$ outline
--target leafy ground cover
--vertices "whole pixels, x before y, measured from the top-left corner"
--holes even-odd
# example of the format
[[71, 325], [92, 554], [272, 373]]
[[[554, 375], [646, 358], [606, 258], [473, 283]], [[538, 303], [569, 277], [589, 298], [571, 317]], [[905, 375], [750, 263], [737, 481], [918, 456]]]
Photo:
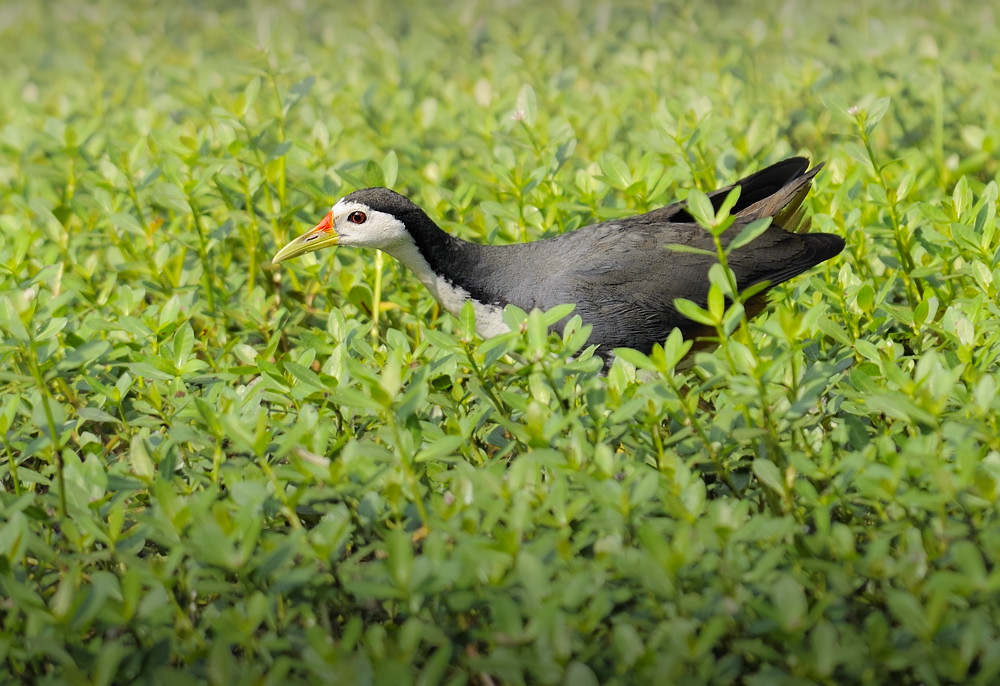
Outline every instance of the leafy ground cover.
[[[213, 3], [199, 9], [170, 3], [56, 0], [0, 7], [0, 436], [0, 680], [42, 683], [431, 683], [995, 683], [1000, 673], [1000, 583], [997, 227], [1000, 35], [995, 9], [947, 2], [797, 3], [768, 8], [751, 3], [427, 3]], [[685, 371], [673, 368], [683, 349], [676, 338], [652, 355], [624, 354], [603, 378], [578, 329], [557, 341], [544, 327], [561, 313], [509, 313], [516, 332], [482, 342], [466, 317], [452, 320], [393, 260], [346, 250], [325, 252], [273, 269], [269, 257], [286, 239], [312, 225], [337, 196], [361, 185], [388, 184], [409, 195], [449, 230], [482, 242], [525, 240], [654, 207], [696, 189], [707, 190], [792, 153], [827, 162], [809, 201], [814, 229], [846, 236], [845, 254], [776, 291], [768, 312], [745, 329], [720, 298], [700, 316], [718, 325], [723, 344]]]

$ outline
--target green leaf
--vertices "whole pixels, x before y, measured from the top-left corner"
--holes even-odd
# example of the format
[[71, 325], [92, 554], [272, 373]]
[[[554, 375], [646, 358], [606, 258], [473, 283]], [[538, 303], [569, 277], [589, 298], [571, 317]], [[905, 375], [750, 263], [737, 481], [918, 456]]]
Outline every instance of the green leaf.
[[318, 375], [311, 369], [305, 366], [289, 361], [285, 361], [282, 366], [289, 374], [310, 390], [319, 391], [327, 390], [325, 386]]
[[250, 79], [244, 89], [237, 114], [241, 117], [245, 117], [247, 113], [252, 107], [259, 93], [261, 87], [262, 79], [258, 76]]
[[639, 634], [631, 624], [617, 624], [612, 630], [612, 642], [618, 657], [618, 663], [627, 669], [632, 667], [645, 652], [645, 647]]
[[546, 349], [547, 345], [548, 331], [548, 326], [541, 311], [535, 309], [528, 313], [527, 322], [527, 352], [531, 355], [537, 357], [542, 355]]
[[886, 596], [890, 612], [905, 628], [918, 638], [929, 639], [931, 631], [923, 608], [918, 600], [912, 593], [903, 590], [887, 589]]
[[[663, 363], [661, 367], [661, 371], [666, 372], [670, 371], [686, 356], [693, 346], [693, 341], [684, 339], [684, 338], [679, 328], [673, 328], [662, 346]], [[654, 347], [653, 356], [655, 360], [658, 356]]]
[[82, 419], [93, 422], [121, 424], [121, 420], [115, 417], [102, 409], [94, 407], [83, 407], [78, 410], [78, 416]]
[[871, 312], [874, 306], [874, 290], [871, 285], [866, 283], [859, 288], [856, 298], [857, 305], [863, 312]]
[[652, 371], [656, 371], [656, 366], [650, 358], [638, 351], [631, 348], [617, 348], [615, 351], [615, 356], [627, 362], [637, 368]]
[[867, 150], [860, 144], [853, 142], [844, 143], [844, 150], [850, 157], [859, 162], [867, 169], [872, 169], [873, 167], [871, 158]]
[[464, 303], [459, 316], [460, 333], [463, 340], [470, 341], [474, 339], [476, 334], [476, 316], [474, 306], [471, 300]]
[[369, 394], [353, 388], [341, 387], [331, 394], [332, 399], [339, 404], [348, 407], [378, 411], [388, 407], [391, 402], [391, 398], [386, 397], [381, 388], [375, 387], [369, 387]]
[[452, 336], [444, 332], [432, 329], [427, 329], [423, 334], [434, 347], [445, 350], [460, 350], [461, 346], [460, 342]]
[[513, 331], [519, 331], [526, 323], [528, 315], [524, 310], [514, 305], [508, 305], [504, 307], [502, 314], [505, 324]]
[[42, 330], [37, 333], [34, 337], [35, 342], [40, 342], [56, 336], [67, 324], [67, 319], [64, 317], [56, 317], [51, 319], [47, 322]]
[[497, 218], [505, 219], [512, 222], [516, 222], [520, 221], [520, 217], [515, 207], [493, 201], [483, 201], [479, 206], [482, 212]]
[[384, 182], [385, 186], [391, 188], [396, 184], [399, 164], [397, 155], [395, 150], [390, 150], [384, 158], [381, 164]]
[[696, 188], [691, 188], [686, 201], [687, 209], [699, 225], [706, 229], [710, 229], [716, 224], [715, 220], [716, 216], [714, 208], [708, 196], [703, 192]]
[[722, 288], [721, 288], [713, 282], [709, 289], [707, 301], [707, 309], [711, 314], [714, 321], [718, 322], [722, 321], [725, 313], [725, 296]]
[[537, 104], [535, 92], [530, 84], [524, 84], [518, 92], [516, 103], [516, 116], [528, 126], [530, 127], [535, 124], [537, 115]]
[[138, 436], [134, 436], [130, 442], [129, 453], [129, 463], [133, 474], [143, 480], [148, 481], [154, 477], [156, 472], [154, 464], [146, 448], [144, 439]]
[[865, 128], [867, 133], [871, 133], [882, 120], [889, 108], [891, 101], [890, 97], [886, 96], [878, 99], [866, 109]]
[[180, 311], [181, 303], [180, 298], [175, 295], [169, 298], [162, 306], [159, 313], [158, 324], [161, 330], [170, 324], [175, 322]]
[[582, 662], [576, 661], [572, 661], [567, 667], [563, 683], [567, 685], [578, 686], [597, 686], [600, 682], [592, 669]]
[[712, 250], [707, 250], [684, 244], [679, 244], [669, 243], [664, 245], [664, 248], [672, 252], [701, 255], [714, 258], [717, 256], [716, 252]]
[[542, 320], [546, 327], [552, 326], [565, 319], [571, 315], [575, 309], [575, 305], [570, 303], [555, 306], [543, 312], [542, 316]]
[[156, 193], [156, 201], [171, 211], [178, 214], [186, 215], [192, 211], [188, 201], [188, 196], [181, 187], [175, 184], [164, 181], [155, 185]]
[[459, 436], [443, 436], [419, 451], [414, 458], [416, 462], [436, 461], [446, 457], [454, 457], [457, 452], [459, 447], [464, 443], [464, 439]]
[[173, 351], [174, 355], [173, 362], [174, 366], [178, 369], [182, 369], [186, 364], [193, 350], [194, 342], [194, 334], [192, 328], [188, 323], [184, 323], [176, 329], [173, 339]]
[[952, 194], [952, 200], [954, 209], [957, 216], [962, 217], [966, 216], [970, 212], [973, 202], [973, 196], [966, 176], [962, 176], [955, 185]]
[[768, 229], [771, 224], [771, 217], [765, 217], [750, 222], [744, 226], [732, 241], [727, 245], [727, 251], [730, 252], [738, 249], [750, 243], [761, 235]]
[[386, 562], [389, 573], [394, 582], [401, 588], [408, 588], [412, 577], [414, 565], [414, 557], [413, 550], [409, 535], [405, 531], [398, 529], [389, 533], [386, 542]]
[[752, 464], [752, 469], [755, 476], [766, 486], [770, 489], [782, 495], [786, 494], [786, 487], [780, 471], [774, 463], [765, 458], [756, 458]]
[[679, 298], [674, 301], [674, 305], [678, 312], [685, 317], [697, 323], [714, 326], [722, 322], [713, 317], [711, 312], [700, 307], [695, 303], [687, 299]]
[[316, 76], [311, 74], [295, 83], [289, 90], [289, 97], [286, 98], [284, 105], [285, 116], [305, 97], [312, 91], [316, 81]]
[[[778, 622], [783, 630], [789, 632], [799, 632], [803, 627], [808, 609], [807, 599], [803, 587], [792, 576], [787, 574], [782, 576], [771, 586], [771, 593]], [[757, 467], [761, 460], [755, 460], [754, 467], [756, 473]]]
[[627, 189], [633, 182], [631, 173], [625, 161], [620, 157], [611, 153], [604, 153], [600, 159], [600, 167], [606, 181], [613, 187], [620, 190]]
[[810, 634], [813, 655], [819, 673], [823, 675], [830, 675], [840, 660], [842, 642], [833, 623], [826, 621], [821, 621], [815, 627]]
[[734, 186], [726, 195], [717, 212], [713, 223], [717, 225], [722, 223], [725, 219], [731, 216], [732, 209], [738, 201], [742, 190], [742, 186]]

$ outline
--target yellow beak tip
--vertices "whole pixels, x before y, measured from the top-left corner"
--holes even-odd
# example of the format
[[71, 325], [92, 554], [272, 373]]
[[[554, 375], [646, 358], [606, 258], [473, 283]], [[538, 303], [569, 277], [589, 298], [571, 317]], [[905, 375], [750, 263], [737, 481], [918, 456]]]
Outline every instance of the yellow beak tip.
[[279, 250], [274, 256], [272, 260], [272, 266], [298, 256], [324, 248], [337, 245], [339, 237], [336, 233], [328, 233], [317, 235], [314, 230], [293, 240]]

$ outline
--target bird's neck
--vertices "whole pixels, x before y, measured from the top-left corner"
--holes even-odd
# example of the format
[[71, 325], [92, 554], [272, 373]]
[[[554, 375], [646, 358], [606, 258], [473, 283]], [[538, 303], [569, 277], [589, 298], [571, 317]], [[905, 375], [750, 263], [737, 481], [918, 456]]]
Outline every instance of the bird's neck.
[[385, 248], [388, 253], [412, 270], [445, 310], [457, 317], [466, 301], [472, 300], [476, 314], [478, 332], [484, 336], [489, 336], [508, 330], [501, 317], [502, 307], [507, 303], [484, 286], [483, 260], [484, 246], [459, 239], [447, 233], [421, 211], [399, 218], [404, 222], [410, 239]]
[[417, 216], [406, 218], [405, 223], [417, 249], [436, 274], [457, 282], [462, 282], [465, 268], [478, 262], [482, 246], [458, 238], [447, 233], [421, 211]]

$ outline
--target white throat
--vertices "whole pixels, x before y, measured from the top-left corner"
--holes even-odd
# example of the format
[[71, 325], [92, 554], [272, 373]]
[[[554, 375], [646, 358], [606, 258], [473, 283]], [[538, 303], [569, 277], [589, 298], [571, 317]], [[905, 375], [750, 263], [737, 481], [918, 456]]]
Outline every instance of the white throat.
[[430, 292], [444, 310], [457, 317], [466, 301], [472, 302], [476, 320], [476, 332], [485, 339], [511, 330], [503, 320], [501, 307], [476, 301], [467, 290], [453, 283], [444, 277], [434, 272], [411, 238], [407, 235], [406, 239], [397, 242], [383, 250], [413, 271], [418, 278]]

